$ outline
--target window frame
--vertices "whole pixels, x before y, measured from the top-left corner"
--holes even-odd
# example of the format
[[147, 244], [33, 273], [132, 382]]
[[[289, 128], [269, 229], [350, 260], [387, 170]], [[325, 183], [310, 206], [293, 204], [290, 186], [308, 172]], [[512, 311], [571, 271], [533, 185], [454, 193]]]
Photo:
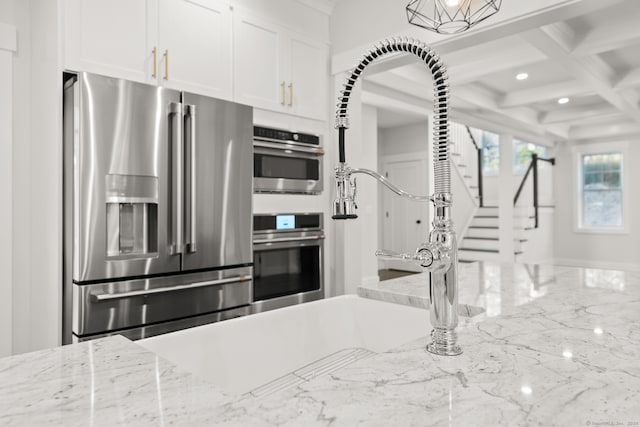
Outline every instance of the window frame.
[[[576, 145], [572, 147], [573, 159], [573, 188], [574, 232], [580, 233], [599, 234], [629, 234], [629, 196], [628, 192], [630, 191], [627, 165], [629, 156], [628, 141], [604, 143], [582, 145]], [[620, 153], [622, 158], [620, 166], [622, 211], [621, 225], [617, 227], [587, 227], [582, 224], [583, 214], [583, 157], [589, 155], [610, 154], [613, 153]]]

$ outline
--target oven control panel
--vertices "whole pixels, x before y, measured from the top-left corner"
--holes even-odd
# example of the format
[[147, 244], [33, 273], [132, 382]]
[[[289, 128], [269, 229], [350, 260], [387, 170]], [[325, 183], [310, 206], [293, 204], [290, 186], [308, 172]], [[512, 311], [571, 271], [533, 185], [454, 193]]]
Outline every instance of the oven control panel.
[[254, 139], [286, 143], [297, 143], [318, 146], [320, 145], [320, 137], [317, 135], [301, 133], [296, 132], [258, 126], [254, 126]]
[[322, 213], [284, 213], [282, 214], [255, 214], [253, 220], [254, 234], [259, 233], [290, 232], [297, 231], [322, 230]]

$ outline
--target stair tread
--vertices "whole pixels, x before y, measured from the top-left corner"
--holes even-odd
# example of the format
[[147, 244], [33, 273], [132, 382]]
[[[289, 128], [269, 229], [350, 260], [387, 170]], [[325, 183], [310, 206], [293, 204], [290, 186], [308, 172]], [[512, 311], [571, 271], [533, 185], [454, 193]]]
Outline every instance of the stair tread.
[[522, 251], [518, 251], [513, 253], [515, 254], [513, 255], [519, 255], [523, 253]]
[[474, 215], [474, 218], [499, 218], [499, 216], [497, 215]]
[[472, 248], [459, 248], [460, 251], [473, 251], [480, 252], [495, 253], [499, 253], [499, 250], [490, 249]]
[[486, 229], [497, 229], [500, 227], [494, 226], [472, 226], [474, 225], [467, 227], [469, 228]]

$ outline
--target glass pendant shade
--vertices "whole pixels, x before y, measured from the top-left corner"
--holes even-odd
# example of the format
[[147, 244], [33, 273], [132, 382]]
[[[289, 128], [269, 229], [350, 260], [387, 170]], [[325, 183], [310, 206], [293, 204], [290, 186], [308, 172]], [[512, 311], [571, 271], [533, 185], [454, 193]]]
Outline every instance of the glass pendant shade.
[[408, 21], [412, 24], [442, 34], [454, 34], [462, 32], [468, 29], [474, 25], [486, 19], [499, 11], [502, 0], [411, 0], [406, 7]]

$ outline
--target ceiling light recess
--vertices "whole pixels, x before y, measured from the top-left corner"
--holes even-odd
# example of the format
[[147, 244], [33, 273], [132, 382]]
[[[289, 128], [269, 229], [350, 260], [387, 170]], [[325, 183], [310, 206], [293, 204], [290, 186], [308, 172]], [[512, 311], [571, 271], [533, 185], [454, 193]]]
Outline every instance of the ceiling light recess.
[[569, 102], [569, 98], [565, 97], [561, 97], [563, 98], [559, 98], [557, 102], [559, 103], [557, 104], [565, 104]]
[[498, 12], [501, 6], [502, 0], [411, 0], [406, 7], [407, 16], [409, 23], [442, 34], [454, 34], [462, 32]]
[[519, 80], [524, 80], [528, 78], [530, 76], [526, 73], [520, 73], [516, 75], [516, 79]]

